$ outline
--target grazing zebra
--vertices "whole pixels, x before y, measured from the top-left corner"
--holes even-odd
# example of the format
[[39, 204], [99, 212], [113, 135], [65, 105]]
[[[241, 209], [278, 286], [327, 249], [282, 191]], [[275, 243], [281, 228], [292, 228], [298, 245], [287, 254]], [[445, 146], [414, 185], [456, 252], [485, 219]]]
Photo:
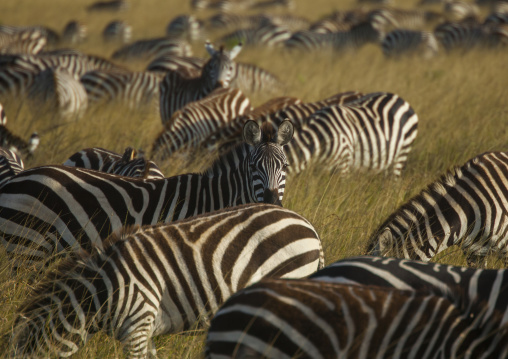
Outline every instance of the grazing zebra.
[[245, 143], [219, 158], [207, 171], [201, 174], [187, 174], [168, 178], [151, 180], [125, 177], [84, 169], [61, 166], [45, 166], [25, 170], [5, 184], [0, 192], [0, 239], [10, 255], [20, 258], [23, 263], [37, 263], [53, 254], [67, 249], [78, 250], [82, 248], [89, 251], [92, 245], [102, 249], [102, 242], [108, 235], [126, 225], [151, 225], [161, 222], [166, 223], [231, 206], [248, 203], [259, 202], [281, 204], [285, 186], [286, 157], [282, 147], [290, 141], [293, 131], [291, 123], [287, 121], [276, 130], [267, 124], [260, 127], [253, 120], [244, 125]]
[[488, 29], [476, 24], [458, 23], [445, 23], [435, 28], [434, 35], [446, 51], [451, 51], [456, 49], [469, 50], [478, 46], [483, 47], [492, 45], [492, 39], [490, 36]]
[[107, 24], [102, 33], [102, 36], [105, 42], [116, 42], [127, 43], [131, 40], [132, 34], [132, 26], [121, 20], [116, 20]]
[[62, 41], [69, 44], [76, 44], [84, 42], [86, 39], [88, 34], [88, 30], [87, 26], [77, 21], [73, 20], [68, 23], [65, 27], [62, 34]]
[[161, 37], [163, 38], [158, 38], [139, 40], [131, 44], [125, 45], [113, 53], [112, 58], [116, 60], [128, 61], [137, 60], [150, 60], [162, 56], [168, 56], [172, 55], [177, 56], [192, 56], [192, 51], [190, 45], [187, 41], [175, 39], [170, 37]]
[[[504, 269], [500, 270], [477, 269], [394, 258], [366, 256], [360, 256], [338, 261], [308, 277], [315, 280], [346, 284], [376, 286], [400, 289], [400, 290], [431, 291], [438, 295], [449, 298], [456, 302], [460, 301], [463, 308], [475, 315], [480, 315], [481, 311], [485, 311], [485, 321], [490, 321], [489, 316], [501, 314], [502, 318], [499, 326], [504, 326], [508, 321], [508, 270]], [[481, 307], [476, 307], [476, 303], [482, 303]], [[473, 312], [479, 308], [480, 312]]]
[[265, 23], [266, 19], [265, 15], [241, 15], [229, 13], [219, 13], [209, 18], [206, 22], [207, 26], [212, 29], [228, 29], [251, 28], [256, 28]]
[[205, 98], [189, 103], [180, 110], [174, 113], [170, 120], [164, 124], [164, 129], [154, 142], [152, 149], [152, 157], [164, 159], [170, 156], [181, 148], [196, 148], [207, 138], [217, 131], [222, 127], [227, 126], [229, 122], [248, 111], [251, 107], [249, 99], [238, 89], [220, 88], [215, 90]]
[[394, 212], [374, 233], [369, 243], [368, 252], [374, 255], [393, 256], [428, 261], [437, 254], [449, 247], [456, 245], [461, 247], [470, 263], [477, 264], [491, 251], [503, 258], [507, 256], [508, 224], [506, 212], [508, 205], [508, 152], [488, 152], [471, 159], [462, 166], [453, 169], [441, 177]]
[[5, 149], [0, 147], [0, 188], [5, 183], [11, 178], [19, 173], [24, 170], [24, 164], [20, 156], [14, 151]]
[[227, 34], [220, 38], [219, 42], [224, 43], [235, 43], [240, 42], [247, 46], [266, 46], [270, 47], [277, 46], [282, 44], [291, 37], [291, 31], [286, 27], [269, 23], [260, 25], [259, 27], [236, 30], [231, 33]]
[[166, 35], [174, 38], [185, 39], [189, 41], [194, 41], [199, 39], [201, 35], [202, 24], [195, 16], [191, 15], [179, 15], [170, 21], [166, 28]]
[[206, 42], [205, 47], [211, 57], [205, 64], [202, 69], [201, 76], [194, 78], [185, 78], [177, 72], [168, 72], [162, 81], [160, 87], [160, 109], [161, 119], [163, 123], [167, 122], [175, 112], [190, 102], [196, 101], [208, 95], [215, 89], [219, 87], [229, 87], [233, 74], [233, 60], [241, 50], [242, 44], [237, 45], [230, 51], [225, 51], [222, 46], [217, 52], [209, 42]]
[[90, 102], [97, 103], [108, 104], [114, 101], [125, 104], [130, 108], [135, 109], [141, 106], [147, 106], [153, 104], [153, 101], [157, 101], [159, 97], [159, 88], [162, 76], [164, 76], [158, 73], [142, 71], [143, 72], [133, 72], [121, 71], [123, 72], [95, 70], [85, 73], [80, 80], [87, 92]]
[[205, 358], [209, 359], [222, 358], [384, 358], [389, 359], [418, 358], [505, 358], [508, 354], [508, 329], [499, 325], [501, 318], [500, 314], [489, 316], [489, 321], [484, 321], [487, 317], [485, 312], [479, 311], [479, 316], [471, 315], [461, 307], [461, 303], [428, 291], [410, 291], [372, 286], [361, 286], [302, 279], [267, 279], [239, 291], [230, 297], [217, 312], [211, 322], [206, 341]]
[[454, 22], [459, 22], [465, 19], [477, 19], [479, 14], [479, 9], [477, 5], [463, 1], [457, 0], [446, 0], [444, 3], [444, 14], [449, 21]]
[[110, 0], [108, 1], [98, 1], [92, 4], [87, 7], [87, 11], [91, 12], [100, 11], [110, 11], [114, 12], [119, 11], [123, 11], [127, 9], [128, 5], [127, 1], [123, 0]]
[[373, 93], [364, 96], [355, 101], [349, 102], [342, 105], [333, 105], [319, 110], [306, 119], [304, 125], [296, 131], [293, 139], [286, 148], [286, 153], [291, 164], [291, 172], [298, 173], [304, 170], [310, 163], [319, 163], [326, 164], [327, 168], [345, 174], [353, 170], [387, 171], [390, 169], [395, 176], [400, 176], [401, 172], [404, 167], [413, 142], [417, 135], [418, 117], [408, 102], [394, 94], [386, 93]]
[[387, 34], [381, 43], [382, 50], [385, 56], [390, 57], [397, 57], [402, 55], [415, 54], [421, 55], [425, 58], [430, 58], [436, 55], [439, 50], [439, 45], [437, 40], [433, 33], [425, 31], [420, 31], [400, 29], [396, 29]]
[[32, 108], [36, 108], [37, 113], [41, 113], [41, 109], [45, 109], [53, 113], [55, 112], [64, 118], [78, 118], [82, 116], [88, 105], [88, 98], [87, 93], [81, 82], [68, 72], [66, 68], [49, 68], [42, 71], [33, 78], [33, 82], [27, 90], [27, 97], [33, 103]]
[[31, 156], [39, 144], [39, 137], [36, 131], [32, 134], [28, 142], [25, 141], [16, 135], [12, 134], [10, 130], [8, 130], [6, 126], [7, 122], [7, 118], [5, 112], [1, 103], [0, 104], [0, 147], [6, 150], [13, 151], [18, 154], [22, 154], [26, 156]]
[[151, 346], [151, 337], [188, 330], [204, 323], [232, 293], [263, 278], [302, 278], [323, 267], [322, 243], [312, 225], [303, 217], [291, 211], [277, 206], [262, 204], [250, 204], [226, 209], [173, 223], [129, 229], [108, 239], [108, 246], [81, 259], [68, 261], [48, 277], [22, 306], [15, 324], [11, 345], [15, 356], [27, 356], [54, 353], [63, 357], [75, 353], [95, 332], [102, 330], [122, 342], [129, 357], [146, 357], [150, 348], [154, 355], [155, 348]]
[[101, 148], [93, 147], [95, 148], [87, 148], [75, 153], [62, 164], [65, 166], [76, 167], [94, 170], [124, 176], [134, 177], [148, 179], [161, 179], [166, 178], [157, 165], [152, 161], [147, 160], [137, 151], [130, 147], [126, 148], [123, 155]]
[[40, 29], [28, 29], [12, 34], [4, 34], [0, 33], [0, 54], [25, 54], [34, 55], [39, 53], [43, 50], [47, 43], [47, 39]]

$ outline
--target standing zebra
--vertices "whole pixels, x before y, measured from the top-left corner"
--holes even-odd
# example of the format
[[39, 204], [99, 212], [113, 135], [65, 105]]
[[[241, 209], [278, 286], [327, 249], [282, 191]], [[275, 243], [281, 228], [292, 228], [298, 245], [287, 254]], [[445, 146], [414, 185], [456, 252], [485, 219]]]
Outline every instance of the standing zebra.
[[401, 55], [413, 54], [417, 53], [425, 58], [430, 58], [436, 55], [439, 49], [439, 45], [437, 40], [433, 33], [425, 31], [421, 31], [400, 29], [396, 29], [388, 33], [382, 41], [381, 45], [384, 55], [388, 57], [397, 57]]
[[116, 71], [108, 71], [96, 70], [85, 73], [80, 79], [88, 95], [90, 102], [94, 103], [109, 104], [112, 102], [118, 102], [126, 105], [130, 108], [135, 109], [141, 106], [151, 106], [159, 97], [159, 88], [162, 76], [162, 74], [144, 71], [140, 72]]
[[164, 159], [170, 156], [178, 150], [182, 148], [197, 148], [204, 140], [239, 116], [250, 110], [251, 106], [249, 100], [239, 89], [219, 88], [206, 97], [197, 101], [191, 102], [175, 113], [174, 113], [169, 122], [164, 124], [164, 129], [154, 142], [152, 149], [152, 157], [156, 157]]
[[219, 87], [229, 87], [233, 74], [233, 60], [241, 50], [242, 46], [241, 43], [228, 52], [222, 46], [217, 52], [208, 41], [205, 47], [211, 57], [203, 67], [202, 72], [200, 77], [192, 78], [186, 78], [182, 76], [177, 72], [168, 72], [162, 81], [160, 87], [160, 109], [161, 119], [163, 123], [168, 121], [174, 113], [188, 103], [194, 101], [198, 100], [208, 95], [215, 89]]
[[497, 313], [486, 320], [485, 312], [479, 311], [480, 315], [471, 315], [461, 307], [461, 303], [428, 291], [407, 291], [391, 288], [351, 285], [310, 280], [268, 279], [241, 290], [229, 298], [212, 319], [207, 337], [205, 355], [207, 359], [222, 358], [355, 358], [363, 359], [378, 358], [394, 359], [411, 358], [505, 358], [508, 353], [508, 329], [500, 326], [501, 316]]
[[94, 246], [102, 249], [102, 242], [108, 235], [126, 225], [151, 225], [162, 222], [166, 223], [231, 206], [257, 202], [280, 204], [284, 193], [287, 162], [282, 146], [290, 142], [294, 126], [287, 120], [277, 130], [268, 124], [259, 127], [253, 120], [244, 125], [245, 143], [219, 158], [204, 174], [188, 174], [167, 178], [150, 180], [120, 176], [91, 170], [61, 166], [45, 166], [25, 170], [5, 184], [0, 192], [0, 239], [10, 255], [20, 257], [25, 264], [31, 261], [37, 263], [53, 254], [68, 249], [77, 250], [81, 248], [88, 250]]
[[437, 254], [451, 246], [457, 245], [461, 247], [470, 263], [479, 263], [491, 251], [506, 259], [508, 238], [508, 152], [488, 152], [471, 159], [462, 166], [453, 169], [439, 178], [393, 213], [374, 233], [369, 243], [368, 252], [374, 255], [393, 256], [428, 261]]
[[390, 168], [395, 176], [400, 176], [401, 172], [404, 167], [413, 142], [417, 135], [418, 116], [407, 102], [395, 94], [383, 93], [373, 93], [361, 97], [357, 100], [340, 105], [333, 105], [319, 110], [306, 119], [304, 125], [296, 131], [293, 139], [285, 149], [291, 166], [291, 171], [295, 173], [301, 172], [311, 163], [319, 163], [324, 164], [329, 168], [345, 174], [353, 170], [367, 169], [377, 171], [388, 171]]
[[267, 204], [251, 204], [226, 209], [173, 223], [131, 229], [109, 238], [107, 247], [79, 260], [66, 262], [42, 284], [22, 306], [15, 324], [11, 345], [13, 355], [22, 357], [52, 353], [63, 357], [71, 355], [97, 331], [102, 330], [122, 342], [129, 357], [141, 358], [147, 356], [149, 349], [155, 355], [155, 347], [150, 348], [151, 337], [184, 331], [206, 321], [232, 293], [263, 278], [299, 278], [307, 276], [323, 266], [323, 254], [320, 240], [314, 228], [305, 218], [289, 210]]
[[95, 147], [84, 149], [74, 154], [62, 164], [66, 166], [90, 169], [118, 175], [148, 179], [161, 179], [165, 177], [157, 165], [152, 161], [147, 160], [134, 149], [130, 147], [126, 148], [123, 155], [107, 150]]
[[64, 118], [79, 118], [87, 108], [88, 104], [88, 98], [87, 93], [83, 85], [65, 68], [56, 67], [47, 69], [42, 71], [33, 78], [33, 82], [27, 92], [28, 99], [32, 102], [32, 108], [36, 109], [37, 113], [41, 114], [41, 109], [45, 109], [52, 114], [56, 112]]
[[5, 183], [11, 178], [24, 170], [24, 164], [20, 156], [14, 151], [5, 149], [0, 147], [0, 188]]

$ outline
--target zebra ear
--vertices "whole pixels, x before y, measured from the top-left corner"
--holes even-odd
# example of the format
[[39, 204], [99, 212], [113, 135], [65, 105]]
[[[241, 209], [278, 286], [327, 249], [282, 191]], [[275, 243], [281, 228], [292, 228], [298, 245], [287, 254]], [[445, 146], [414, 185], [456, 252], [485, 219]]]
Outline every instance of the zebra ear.
[[250, 145], [253, 146], [257, 144], [261, 141], [261, 131], [259, 126], [256, 121], [250, 120], [244, 124], [243, 131], [243, 137], [245, 142]]
[[205, 47], [207, 51], [210, 55], [211, 56], [215, 56], [213, 55], [217, 52], [214, 48], [210, 41], [207, 40], [205, 44]]
[[277, 142], [282, 146], [286, 145], [293, 137], [294, 131], [294, 127], [292, 123], [289, 119], [285, 119], [280, 125], [278, 131], [278, 140]]
[[242, 50], [242, 46], [243, 46], [242, 42], [240, 42], [230, 50], [229, 54], [229, 58], [232, 60], [234, 60], [240, 52]]

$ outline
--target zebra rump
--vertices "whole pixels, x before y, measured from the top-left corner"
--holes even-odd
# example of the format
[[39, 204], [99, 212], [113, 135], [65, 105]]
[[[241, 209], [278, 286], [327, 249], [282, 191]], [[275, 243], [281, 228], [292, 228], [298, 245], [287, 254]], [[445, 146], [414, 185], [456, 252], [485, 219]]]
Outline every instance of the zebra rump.
[[123, 342], [129, 357], [146, 357], [151, 337], [188, 330], [206, 321], [232, 293], [263, 278], [299, 278], [307, 276], [323, 266], [323, 254], [320, 240], [314, 228], [305, 218], [291, 211], [277, 206], [262, 204], [251, 204], [230, 208], [170, 224], [134, 228], [109, 238], [107, 247], [80, 259], [69, 261], [47, 276], [21, 308], [16, 322], [11, 344], [13, 354], [18, 357], [53, 354], [69, 357], [96, 332], [101, 330]]
[[445, 174], [399, 208], [375, 231], [369, 242], [368, 253], [374, 255], [401, 257], [428, 261], [436, 255], [449, 247], [456, 245], [461, 247], [470, 263], [477, 264], [490, 252], [495, 253], [506, 260], [508, 237], [508, 222], [506, 212], [508, 205], [508, 152], [488, 152], [471, 159], [462, 166], [453, 169]]
[[124, 176], [148, 179], [161, 179], [165, 177], [157, 165], [152, 161], [146, 160], [142, 154], [130, 147], [126, 148], [123, 155], [101, 148], [94, 147], [84, 149], [74, 154], [62, 164], [66, 166], [84, 168]]
[[360, 286], [309, 280], [269, 279], [260, 282], [237, 292], [219, 309], [211, 322], [206, 341], [205, 355], [207, 359], [222, 358], [375, 358], [437, 358], [480, 357], [498, 358], [507, 356], [507, 330], [492, 330], [493, 323], [482, 321], [482, 316], [472, 317], [463, 312], [460, 305], [446, 298], [424, 291], [409, 291], [371, 286]]

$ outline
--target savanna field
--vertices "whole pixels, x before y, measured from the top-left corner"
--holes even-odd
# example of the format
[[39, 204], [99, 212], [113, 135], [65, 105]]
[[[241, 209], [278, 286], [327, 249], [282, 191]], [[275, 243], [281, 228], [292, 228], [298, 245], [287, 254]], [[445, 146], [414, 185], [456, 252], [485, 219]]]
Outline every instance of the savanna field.
[[[243, 48], [236, 61], [258, 65], [274, 74], [286, 85], [284, 89], [276, 93], [246, 93], [255, 107], [275, 96], [293, 96], [307, 102], [320, 100], [340, 92], [355, 91], [366, 93], [381, 91], [395, 93], [410, 103], [419, 118], [418, 133], [404, 171], [399, 179], [383, 174], [353, 173], [345, 177], [331, 174], [324, 165], [315, 166], [297, 175], [289, 175], [282, 205], [306, 217], [315, 227], [323, 242], [326, 263], [364, 253], [370, 235], [391, 213], [447, 170], [487, 151], [508, 151], [508, 48], [476, 49], [466, 52], [441, 53], [430, 59], [415, 56], [390, 59], [385, 57], [379, 45], [369, 44], [356, 51], [340, 52], [290, 52], [283, 49]], [[138, 111], [118, 106], [91, 108], [78, 121], [64, 121], [24, 105], [20, 99], [12, 99], [3, 103], [11, 131], [26, 139], [36, 130], [40, 136], [40, 144], [33, 157], [25, 160], [25, 168], [51, 164], [62, 164], [71, 154], [88, 147], [101, 147], [120, 153], [128, 146], [144, 150], [148, 157], [154, 140], [162, 129], [158, 107]], [[88, 26], [87, 41], [71, 46], [82, 52], [108, 58], [121, 45], [104, 43], [101, 37], [102, 28], [111, 20], [121, 19], [132, 25], [132, 40], [163, 36], [166, 24], [177, 15], [193, 13], [204, 21], [216, 12], [209, 10], [193, 11], [189, 1], [131, 0], [126, 11], [116, 13], [86, 12], [90, 0], [2, 0], [0, 4], [0, 25], [45, 25], [60, 32], [69, 20], [78, 20]], [[0, 353], [6, 352], [16, 309], [26, 299], [36, 282], [28, 268], [13, 278], [3, 247], [0, 254]], [[193, 358], [202, 356], [205, 333], [194, 335], [168, 335], [155, 338], [158, 357]], [[314, 21], [336, 10], [344, 10], [359, 6], [356, 1], [296, 0], [291, 13]], [[76, 358], [110, 358], [123, 357], [121, 344], [103, 334], [98, 334], [77, 353]], [[199, 156], [189, 163], [176, 156], [157, 163], [166, 176], [205, 169], [212, 159]], [[461, 249], [454, 247], [437, 256], [433, 261], [455, 265], [467, 265]], [[208, 32], [192, 45], [193, 55], [205, 57], [204, 39], [215, 41], [223, 32]], [[117, 62], [132, 70], [143, 70], [147, 62]], [[416, 6], [416, 1], [399, 1], [392, 3], [396, 7], [411, 8]], [[500, 268], [503, 264], [493, 256], [487, 263], [488, 268]], [[284, 8], [267, 8], [267, 12], [284, 13], [290, 11]], [[483, 17], [488, 13], [489, 8], [480, 8]]]

